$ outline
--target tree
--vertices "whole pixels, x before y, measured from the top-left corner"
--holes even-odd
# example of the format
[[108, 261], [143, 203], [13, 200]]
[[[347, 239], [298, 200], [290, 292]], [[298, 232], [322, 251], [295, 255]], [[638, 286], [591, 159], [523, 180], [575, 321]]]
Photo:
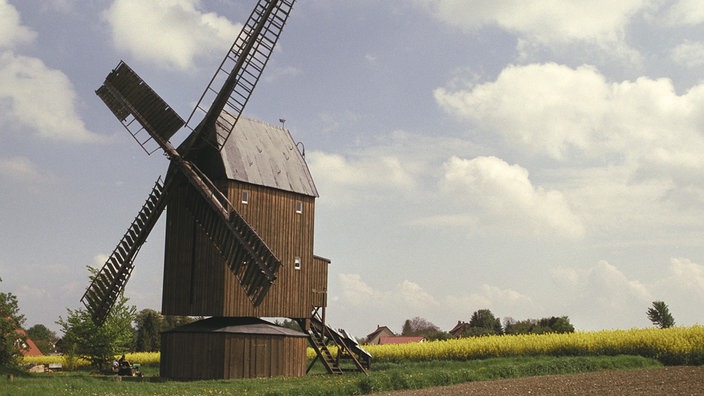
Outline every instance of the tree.
[[553, 316], [539, 319], [529, 319], [520, 321], [516, 321], [511, 318], [506, 318], [505, 321], [504, 330], [505, 334], [532, 334], [555, 333], [567, 333], [574, 332], [574, 327], [570, 322], [568, 316], [556, 317]]
[[279, 321], [277, 318], [274, 323], [275, 325], [283, 327], [289, 329], [297, 331], [302, 331], [301, 327], [300, 326], [296, 321], [288, 319], [284, 319], [283, 321]]
[[194, 322], [196, 320], [192, 317], [187, 316], [169, 315], [164, 315], [163, 318], [161, 330], [162, 332], [184, 325]]
[[570, 322], [568, 316], [556, 317], [553, 316], [548, 318], [543, 318], [538, 321], [538, 326], [546, 330], [543, 332], [558, 333], [571, 333], [575, 331], [574, 326]]
[[495, 334], [503, 334], [501, 322], [498, 318], [497, 319], [489, 309], [481, 309], [474, 312], [471, 317], [469, 322], [469, 326], [462, 334], [462, 336], [477, 336]]
[[531, 319], [517, 321], [512, 318], [505, 318], [504, 323], [504, 334], [526, 334], [533, 333], [537, 324], [537, 320]]
[[157, 311], [150, 309], [143, 309], [135, 316], [135, 351], [140, 352], [154, 352], [159, 351], [160, 345], [160, 333], [164, 320], [162, 315]]
[[674, 326], [675, 322], [673, 317], [670, 312], [668, 306], [662, 301], [655, 301], [652, 303], [652, 307], [648, 308], [647, 312], [648, 319], [656, 326], [662, 329], [667, 328]]
[[57, 338], [56, 333], [52, 331], [42, 324], [36, 324], [28, 329], [27, 330], [27, 335], [36, 345], [43, 354], [47, 355], [56, 352], [55, 343], [56, 345]]
[[439, 327], [427, 320], [423, 318], [419, 317], [415, 317], [412, 319], [405, 321], [403, 326], [401, 336], [422, 336], [426, 337], [432, 334], [434, 334], [440, 331]]
[[20, 365], [21, 349], [26, 348], [25, 337], [18, 331], [24, 323], [25, 319], [19, 312], [19, 305], [16, 296], [11, 293], [0, 292], [0, 368], [16, 368]]
[[[60, 326], [63, 333], [63, 343], [66, 350], [71, 351], [89, 361], [93, 367], [101, 371], [106, 370], [115, 356], [129, 350], [133, 340], [133, 334], [132, 323], [136, 315], [136, 307], [127, 305], [128, 301], [124, 294], [120, 294], [102, 326], [98, 326], [93, 322], [90, 314], [83, 308], [75, 310], [67, 309], [67, 319], [60, 318], [56, 323]], [[88, 267], [92, 277], [98, 271], [94, 268]]]

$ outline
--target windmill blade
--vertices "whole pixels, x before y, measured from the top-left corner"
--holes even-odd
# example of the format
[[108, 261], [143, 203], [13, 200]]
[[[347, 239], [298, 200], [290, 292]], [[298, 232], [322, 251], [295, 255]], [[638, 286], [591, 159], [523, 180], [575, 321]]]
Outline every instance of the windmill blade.
[[[184, 201], [186, 206], [215, 247], [231, 271], [237, 278], [245, 293], [255, 307], [259, 305], [276, 279], [276, 274], [281, 264], [280, 261], [256, 232], [237, 212], [224, 210], [218, 203], [226, 197], [216, 198], [212, 192], [219, 191], [213, 187], [209, 187], [210, 193], [205, 191], [201, 186], [207, 178], [203, 175], [201, 180], [184, 183]], [[196, 174], [199, 179], [196, 168], [184, 161]], [[183, 174], [189, 178], [194, 176], [187, 171]]]
[[164, 151], [166, 142], [184, 125], [183, 119], [124, 62], [120, 61], [118, 65], [106, 78], [102, 86], [96, 90], [96, 94], [100, 97], [131, 135], [140, 145], [144, 151], [151, 155], [158, 147], [150, 148], [155, 141]]
[[[281, 33], [295, 0], [259, 0], [248, 20], [196, 105], [186, 124], [199, 135], [203, 134], [205, 126], [217, 123], [215, 131], [220, 137], [213, 140], [206, 140], [219, 151], [230, 136], [264, 69]], [[192, 139], [191, 145], [198, 139]]]
[[166, 206], [167, 189], [170, 184], [170, 179], [167, 175], [167, 185], [162, 184], [161, 177], [157, 180], [145, 203], [113, 252], [98, 273], [94, 276], [90, 285], [81, 299], [95, 324], [102, 325], [115, 302], [124, 289], [134, 267], [133, 262], [138, 252]]

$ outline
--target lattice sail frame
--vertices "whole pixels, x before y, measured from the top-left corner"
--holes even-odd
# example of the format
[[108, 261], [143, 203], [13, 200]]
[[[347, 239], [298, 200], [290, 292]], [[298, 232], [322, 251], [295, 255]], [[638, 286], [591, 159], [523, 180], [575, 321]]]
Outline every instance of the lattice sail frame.
[[[183, 119], [145, 82], [122, 60], [118, 65], [106, 78], [103, 84], [96, 92], [97, 94], [146, 153], [150, 155], [167, 142], [184, 124]], [[159, 145], [151, 148], [154, 142]]]
[[186, 122], [186, 127], [193, 130], [213, 121], [217, 124], [216, 132], [220, 136], [209, 143], [220, 151], [231, 134], [275, 47], [295, 0], [271, 1], [260, 0], [248, 20], [212, 78]]

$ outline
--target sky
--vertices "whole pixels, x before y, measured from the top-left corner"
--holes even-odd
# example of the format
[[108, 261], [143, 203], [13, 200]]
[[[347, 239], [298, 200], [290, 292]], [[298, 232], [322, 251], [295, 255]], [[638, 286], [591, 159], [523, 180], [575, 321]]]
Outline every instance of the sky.
[[[697, 0], [546, 1], [405, 0], [302, 0], [296, 3], [278, 44], [244, 114], [277, 125], [282, 118], [295, 139], [305, 146], [305, 156], [320, 195], [316, 202], [315, 254], [330, 258], [327, 323], [362, 338], [382, 324], [399, 333], [405, 320], [421, 316], [446, 331], [478, 309], [489, 309], [501, 320], [567, 316], [578, 331], [650, 327], [645, 311], [655, 301], [666, 301], [678, 326], [704, 323], [704, 104], [704, 9]], [[142, 205], [155, 180], [169, 165], [161, 154], [146, 155], [94, 93], [118, 62], [124, 60], [185, 119], [252, 10], [255, 0], [111, 0], [0, 0], [0, 290], [16, 294], [28, 327], [39, 322], [57, 331], [56, 319], [77, 308], [88, 281], [86, 266], [101, 266]], [[141, 251], [125, 294], [137, 308], [160, 309], [164, 240], [162, 219]], [[172, 140], [177, 144], [186, 136], [179, 132]]]

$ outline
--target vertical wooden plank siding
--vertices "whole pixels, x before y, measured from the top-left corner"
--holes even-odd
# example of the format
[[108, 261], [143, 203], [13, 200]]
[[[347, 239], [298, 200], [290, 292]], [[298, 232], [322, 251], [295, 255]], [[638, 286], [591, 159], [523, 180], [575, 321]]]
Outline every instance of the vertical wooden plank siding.
[[222, 279], [223, 270], [229, 272], [215, 249], [190, 212], [184, 205], [181, 194], [175, 189], [167, 208], [167, 222], [164, 269], [164, 281], [162, 303], [162, 310], [163, 314], [216, 316], [222, 314], [222, 308], [218, 311], [215, 307], [223, 300], [224, 286]]
[[234, 334], [217, 332], [209, 333], [185, 333], [173, 332], [162, 334], [162, 358], [160, 362], [160, 376], [167, 378], [188, 380], [203, 379], [226, 379], [283, 376], [305, 376], [307, 339], [303, 337], [289, 337], [279, 336]]
[[[282, 265], [277, 275], [277, 280], [260, 306], [256, 310], [242, 297], [242, 290], [232, 289], [231, 292], [234, 298], [228, 298], [225, 311], [234, 313], [247, 312], [246, 315], [261, 316], [306, 317], [310, 315], [312, 305], [309, 294], [312, 269], [313, 254], [314, 198], [280, 190], [238, 182], [230, 182], [228, 188], [228, 197], [242, 217], [253, 227], [281, 261]], [[301, 270], [293, 268], [296, 256], [301, 260]], [[242, 191], [248, 191], [248, 203], [242, 203]], [[296, 213], [296, 201], [302, 203], [302, 213]]]
[[330, 260], [315, 255], [312, 263], [313, 267], [311, 283], [311, 293], [312, 305], [315, 307], [326, 307], [327, 303], [328, 268]]
[[[162, 310], [164, 314], [183, 315], [304, 318], [310, 316], [313, 306], [321, 306], [325, 302], [319, 297], [320, 291], [327, 291], [327, 262], [316, 260], [313, 251], [315, 198], [275, 189], [238, 182], [230, 181], [218, 187], [225, 191], [238, 212], [256, 231], [282, 263], [277, 275], [277, 279], [258, 308], [253, 306], [238, 283], [182, 201], [181, 196], [176, 188], [167, 208], [167, 222]], [[248, 203], [242, 203], [242, 191], [248, 191]], [[301, 269], [294, 269], [295, 258], [300, 257]], [[297, 201], [302, 206], [302, 213], [296, 213]]]

